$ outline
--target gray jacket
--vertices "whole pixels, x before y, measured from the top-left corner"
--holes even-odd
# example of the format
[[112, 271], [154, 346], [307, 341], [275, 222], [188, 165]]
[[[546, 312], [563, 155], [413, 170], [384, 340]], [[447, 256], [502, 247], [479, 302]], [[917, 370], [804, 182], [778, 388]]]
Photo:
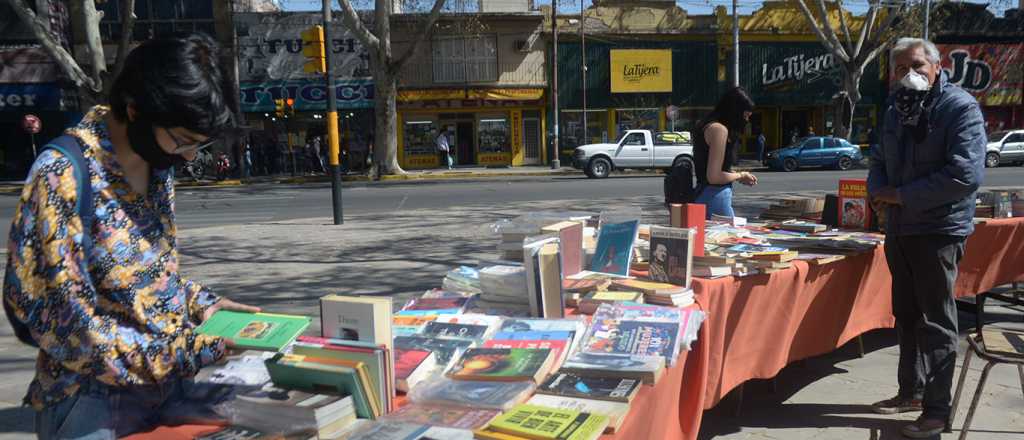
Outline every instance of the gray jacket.
[[967, 236], [973, 232], [976, 192], [982, 182], [987, 138], [983, 116], [976, 100], [959, 86], [949, 83], [946, 74], [942, 72], [938, 81], [940, 90], [929, 116], [927, 136], [920, 144], [914, 142], [911, 132], [900, 124], [896, 110], [891, 104], [887, 107], [883, 121], [881, 143], [872, 151], [868, 179], [868, 193], [872, 194], [884, 185], [898, 188], [903, 205], [889, 208], [886, 223], [886, 234], [898, 236], [905, 235], [937, 234]]

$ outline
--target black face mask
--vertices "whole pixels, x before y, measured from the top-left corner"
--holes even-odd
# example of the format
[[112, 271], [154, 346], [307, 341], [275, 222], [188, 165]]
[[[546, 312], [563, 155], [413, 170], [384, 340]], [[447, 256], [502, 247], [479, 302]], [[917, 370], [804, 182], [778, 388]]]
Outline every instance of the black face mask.
[[136, 117], [136, 121], [128, 122], [127, 127], [127, 134], [132, 150], [146, 161], [155, 170], [162, 171], [172, 167], [182, 165], [185, 161], [182, 156], [168, 153], [161, 148], [156, 139], [154, 129], [154, 125], [149, 121], [142, 118]]

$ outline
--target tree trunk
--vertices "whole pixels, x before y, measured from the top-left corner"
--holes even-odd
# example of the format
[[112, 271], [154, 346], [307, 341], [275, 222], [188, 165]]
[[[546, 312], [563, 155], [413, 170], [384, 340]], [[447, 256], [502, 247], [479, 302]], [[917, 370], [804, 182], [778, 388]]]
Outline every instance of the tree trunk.
[[376, 69], [374, 74], [375, 90], [375, 123], [376, 128], [374, 150], [374, 165], [376, 169], [376, 175], [383, 174], [406, 174], [399, 164], [397, 157], [398, 152], [397, 143], [397, 85], [396, 78], [384, 69]]
[[104, 101], [103, 91], [108, 80], [106, 59], [99, 28], [99, 24], [103, 16], [102, 12], [97, 10], [94, 1], [83, 1], [81, 6], [86, 46], [93, 79], [99, 87], [94, 90], [87, 96], [79, 97], [85, 99], [86, 103], [93, 104]]
[[845, 67], [843, 74], [843, 83], [845, 95], [840, 101], [835, 121], [836, 126], [834, 131], [834, 135], [841, 138], [849, 140], [851, 132], [856, 105], [860, 100], [859, 84], [863, 74], [863, 70], [856, 67]]

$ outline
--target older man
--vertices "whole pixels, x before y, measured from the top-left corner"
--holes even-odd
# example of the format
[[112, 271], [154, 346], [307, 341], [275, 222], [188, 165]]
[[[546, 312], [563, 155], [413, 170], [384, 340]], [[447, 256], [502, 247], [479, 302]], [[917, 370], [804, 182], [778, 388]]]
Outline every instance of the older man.
[[892, 63], [898, 83], [884, 116], [881, 144], [872, 154], [867, 186], [872, 204], [884, 216], [886, 232], [885, 252], [893, 279], [892, 298], [900, 349], [897, 397], [873, 404], [874, 411], [887, 414], [924, 410], [919, 419], [903, 428], [903, 435], [913, 438], [928, 438], [941, 432], [951, 411], [951, 390], [955, 367], [958, 327], [953, 290], [959, 262], [963, 255], [965, 238], [973, 232], [976, 192], [982, 180], [986, 138], [983, 116], [976, 100], [964, 90], [950, 82], [940, 66], [940, 55], [934, 43], [921, 39], [903, 38], [892, 48]]

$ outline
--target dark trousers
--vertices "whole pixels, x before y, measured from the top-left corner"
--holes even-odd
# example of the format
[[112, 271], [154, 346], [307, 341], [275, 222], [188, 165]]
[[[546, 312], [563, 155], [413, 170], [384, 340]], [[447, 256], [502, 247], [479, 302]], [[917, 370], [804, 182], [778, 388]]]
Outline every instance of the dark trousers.
[[893, 282], [892, 299], [900, 349], [898, 372], [899, 396], [923, 399], [924, 415], [929, 418], [945, 419], [950, 411], [958, 332], [957, 311], [954, 299], [954, 288], [958, 264], [963, 257], [965, 237], [945, 235], [917, 235], [917, 236], [886, 237], [885, 251]]

